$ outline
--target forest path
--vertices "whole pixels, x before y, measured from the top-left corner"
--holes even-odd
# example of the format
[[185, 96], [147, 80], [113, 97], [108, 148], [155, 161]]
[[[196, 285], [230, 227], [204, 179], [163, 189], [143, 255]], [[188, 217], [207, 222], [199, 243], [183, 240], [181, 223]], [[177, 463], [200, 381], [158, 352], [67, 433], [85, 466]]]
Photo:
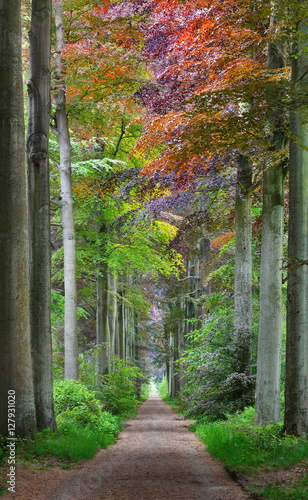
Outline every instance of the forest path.
[[186, 428], [189, 423], [176, 413], [153, 392], [147, 401], [141, 405], [136, 418], [124, 424], [124, 429], [120, 434], [115, 445], [99, 452], [93, 460], [83, 462], [77, 470], [61, 470], [33, 471], [18, 469], [16, 480], [16, 493], [5, 494], [4, 498], [28, 500], [99, 500], [103, 499], [130, 500], [191, 500], [195, 499], [216, 500], [246, 500], [250, 498], [237, 483], [233, 482], [221, 464], [210, 456], [205, 450], [204, 446], [193, 433]]

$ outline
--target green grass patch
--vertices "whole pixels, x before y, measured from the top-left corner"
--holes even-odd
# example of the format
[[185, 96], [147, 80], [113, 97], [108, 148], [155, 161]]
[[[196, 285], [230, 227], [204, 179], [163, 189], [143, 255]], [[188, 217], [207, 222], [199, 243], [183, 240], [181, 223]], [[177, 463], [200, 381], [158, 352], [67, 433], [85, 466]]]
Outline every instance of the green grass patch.
[[105, 433], [94, 431], [88, 427], [83, 427], [74, 423], [66, 423], [59, 426], [59, 433], [54, 433], [47, 429], [38, 434], [34, 440], [25, 444], [22, 454], [25, 459], [29, 459], [34, 456], [42, 457], [51, 456], [56, 456], [63, 459], [75, 462], [81, 459], [92, 459], [95, 455], [99, 448], [105, 448], [114, 442], [114, 437]]
[[308, 441], [304, 438], [294, 438], [282, 434], [282, 425], [278, 424], [268, 425], [264, 427], [254, 427], [254, 408], [247, 408], [243, 414], [235, 415], [224, 421], [220, 421], [208, 424], [200, 422], [196, 424], [195, 429], [196, 432], [207, 446], [209, 452], [214, 456], [219, 459], [227, 466], [244, 474], [252, 474], [257, 472], [258, 468], [262, 467], [263, 469], [284, 468], [297, 464], [308, 457]]
[[[208, 451], [216, 458], [229, 468], [247, 476], [251, 476], [277, 470], [282, 470], [300, 464], [308, 458], [308, 440], [304, 437], [297, 438], [288, 436], [282, 432], [282, 424], [273, 424], [262, 427], [254, 427], [254, 408], [247, 408], [243, 413], [231, 416], [227, 420], [210, 423], [205, 420], [196, 423], [192, 428], [207, 446]], [[254, 487], [253, 491], [257, 492], [267, 499], [308, 500], [308, 484], [307, 473], [296, 479], [294, 483], [287, 482], [281, 485], [271, 484], [265, 487]]]
[[300, 477], [296, 484], [291, 484], [286, 483], [280, 486], [273, 485], [269, 485], [266, 487], [258, 490], [258, 494], [269, 500], [308, 500], [308, 477], [306, 473], [305, 477]]

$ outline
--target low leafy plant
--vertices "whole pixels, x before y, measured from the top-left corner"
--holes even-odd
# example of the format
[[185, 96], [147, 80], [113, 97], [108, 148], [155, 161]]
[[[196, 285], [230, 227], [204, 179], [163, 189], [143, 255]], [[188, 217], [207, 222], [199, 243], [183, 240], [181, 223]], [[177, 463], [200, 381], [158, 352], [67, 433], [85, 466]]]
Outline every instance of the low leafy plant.
[[140, 396], [141, 401], [146, 401], [149, 397], [149, 396], [151, 389], [151, 384], [149, 383], [145, 384], [142, 384], [141, 393], [141, 398]]
[[59, 429], [65, 427], [69, 423], [73, 423], [78, 427], [88, 428], [93, 432], [115, 436], [119, 433], [121, 429], [120, 418], [106, 411], [102, 411], [102, 403], [96, 397], [94, 391], [90, 391], [85, 385], [80, 382], [69, 380], [59, 380], [54, 385], [54, 400], [56, 419]]
[[112, 368], [107, 375], [102, 376], [99, 388], [99, 395], [104, 405], [105, 409], [115, 415], [118, 415], [124, 418], [128, 418], [134, 416], [139, 402], [137, 396], [136, 385], [138, 380], [143, 379], [143, 376], [139, 368], [129, 363], [125, 364], [125, 362], [119, 358], [115, 357], [112, 362]]
[[89, 425], [95, 425], [98, 421], [101, 410], [101, 404], [97, 399], [94, 391], [90, 391], [85, 385], [80, 382], [72, 380], [59, 380], [54, 383], [54, 401], [55, 413], [57, 417], [57, 421], [60, 423], [67, 420], [73, 420], [84, 426]]
[[163, 400], [167, 400], [169, 398], [168, 385], [166, 377], [164, 377], [161, 383], [158, 384], [158, 391], [159, 395]]

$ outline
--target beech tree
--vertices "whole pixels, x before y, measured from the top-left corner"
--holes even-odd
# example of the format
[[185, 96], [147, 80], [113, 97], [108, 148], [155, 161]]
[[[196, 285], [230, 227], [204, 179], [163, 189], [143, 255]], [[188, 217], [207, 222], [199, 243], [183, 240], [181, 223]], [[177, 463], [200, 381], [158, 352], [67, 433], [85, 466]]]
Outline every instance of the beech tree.
[[8, 394], [13, 394], [16, 405], [16, 426], [12, 435], [27, 436], [36, 431], [36, 418], [31, 353], [29, 306], [28, 238], [26, 180], [25, 170], [24, 121], [21, 40], [21, 4], [19, 0], [6, 1], [0, 0], [0, 64], [1, 68], [0, 77], [0, 190], [1, 237], [0, 254], [0, 340], [1, 344], [0, 359], [0, 435], [8, 435]]
[[63, 235], [64, 261], [65, 316], [64, 323], [65, 356], [65, 378], [78, 379], [78, 345], [77, 322], [77, 297], [76, 274], [76, 248], [73, 205], [71, 173], [71, 148], [66, 103], [66, 80], [65, 67], [63, 61], [63, 53], [65, 40], [63, 12], [63, 0], [55, 0], [54, 4], [54, 8], [56, 31], [56, 91], [54, 95], [55, 110], [53, 130], [58, 140], [60, 155], [60, 160], [59, 167], [61, 191], [60, 200], [55, 202], [60, 206], [61, 212]]
[[[286, 155], [279, 156], [287, 145], [287, 136], [285, 132], [285, 113], [282, 96], [284, 88], [280, 79], [273, 86], [271, 96], [268, 92], [268, 128], [270, 132], [270, 144], [263, 175], [262, 235], [261, 252], [260, 285], [260, 309], [257, 366], [256, 401], [256, 414], [255, 421], [256, 425], [264, 425], [269, 422], [280, 421], [280, 404], [282, 321], [283, 314], [282, 289], [283, 244], [284, 222], [284, 183], [286, 172], [287, 160]], [[267, 68], [274, 77], [286, 64], [286, 37], [282, 29], [279, 29], [274, 40], [269, 43], [267, 59]], [[274, 37], [278, 20], [274, 11], [271, 20], [271, 30]]]
[[286, 431], [296, 435], [300, 435], [308, 432], [308, 413], [307, 409], [308, 391], [307, 379], [308, 375], [307, 365], [308, 353], [308, 310], [307, 305], [308, 283], [307, 249], [308, 235], [308, 185], [307, 181], [308, 153], [307, 107], [305, 100], [308, 89], [308, 58], [307, 51], [308, 47], [307, 0], [300, 5], [296, 6], [293, 12], [294, 29], [292, 36], [291, 69], [292, 95], [294, 103], [290, 118], [290, 128], [291, 132], [290, 145], [289, 190], [289, 210], [288, 269], [287, 306], [286, 378], [285, 389], [285, 416], [284, 423]]
[[51, 104], [50, 95], [50, 62], [51, 40], [51, 0], [32, 0], [32, 6], [31, 27], [29, 32], [30, 42], [29, 76], [28, 87], [28, 117], [27, 140], [28, 190], [30, 257], [30, 317], [32, 358], [38, 431], [47, 428], [55, 429], [55, 422], [53, 404], [52, 371], [51, 314], [50, 310], [51, 270], [50, 217], [50, 198], [48, 148]]
[[245, 155], [239, 154], [237, 160], [237, 191], [235, 211], [235, 271], [234, 294], [234, 328], [235, 342], [237, 346], [236, 357], [237, 357], [235, 369], [240, 373], [251, 375], [251, 333], [252, 311], [252, 259], [251, 242], [252, 238], [251, 211], [251, 197], [253, 185], [252, 166], [252, 161]]

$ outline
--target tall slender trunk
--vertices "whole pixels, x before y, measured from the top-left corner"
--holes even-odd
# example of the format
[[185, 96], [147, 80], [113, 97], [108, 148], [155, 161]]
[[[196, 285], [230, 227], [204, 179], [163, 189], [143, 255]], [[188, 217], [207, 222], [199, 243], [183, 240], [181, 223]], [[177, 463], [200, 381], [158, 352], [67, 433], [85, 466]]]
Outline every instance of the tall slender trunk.
[[39, 431], [45, 428], [56, 429], [53, 402], [52, 356], [50, 296], [51, 282], [50, 201], [48, 147], [50, 120], [50, 59], [51, 37], [51, 0], [32, 0], [32, 8], [31, 27], [29, 32], [30, 44], [29, 78], [28, 85], [28, 119], [27, 142], [28, 186], [29, 227], [30, 254], [29, 258], [30, 268], [30, 319], [32, 358], [36, 407], [37, 425]]
[[116, 355], [116, 351], [117, 345], [116, 346], [117, 330], [117, 300], [116, 296], [117, 288], [117, 281], [115, 277], [114, 272], [109, 269], [108, 272], [108, 319], [110, 342], [110, 361]]
[[60, 203], [63, 233], [64, 261], [65, 316], [64, 323], [65, 365], [65, 378], [78, 379], [79, 375], [78, 370], [78, 345], [77, 322], [77, 298], [76, 275], [76, 250], [74, 220], [71, 175], [71, 148], [66, 107], [66, 97], [65, 70], [62, 60], [62, 56], [64, 45], [63, 4], [62, 0], [55, 0], [54, 7], [56, 30], [56, 79], [57, 89], [53, 99], [56, 107], [54, 131], [58, 140], [60, 153], [60, 162], [59, 166], [61, 197]]
[[118, 327], [119, 349], [119, 355], [120, 359], [124, 360], [125, 358], [125, 341], [124, 320], [124, 310], [123, 295], [124, 295], [123, 290], [119, 290], [119, 294], [120, 298], [118, 305]]
[[[308, 393], [308, 285], [308, 143], [307, 106], [301, 105], [292, 112], [290, 118], [291, 137], [290, 142], [290, 160], [289, 209], [288, 272], [287, 305], [286, 377], [285, 394], [285, 419], [284, 423], [286, 432], [299, 435], [308, 432], [308, 412], [307, 407]], [[300, 23], [294, 36], [292, 64], [292, 80], [295, 97], [301, 99], [308, 93], [308, 62], [307, 49], [308, 25]]]
[[30, 435], [36, 431], [36, 417], [31, 356], [29, 302], [29, 287], [28, 254], [29, 249], [25, 166], [23, 90], [22, 75], [21, 34], [20, 18], [21, 8], [20, 0], [0, 1], [0, 166], [0, 346], [0, 435], [8, 436], [8, 401], [9, 391], [16, 391], [11, 396], [10, 403], [15, 402], [15, 427], [11, 426], [11, 432], [22, 437]]
[[235, 230], [235, 272], [234, 295], [234, 326], [236, 349], [236, 370], [241, 373], [251, 374], [251, 339], [252, 317], [252, 287], [251, 278], [252, 261], [251, 242], [252, 237], [251, 222], [251, 194], [250, 189], [252, 186], [252, 163], [247, 156], [239, 155], [237, 165], [237, 171], [238, 191], [236, 201]]
[[[261, 248], [260, 293], [260, 314], [258, 344], [256, 399], [256, 406], [255, 421], [256, 425], [264, 425], [269, 422], [280, 420], [280, 386], [281, 362], [282, 312], [282, 271], [283, 249], [284, 199], [284, 190], [285, 172], [282, 164], [266, 169], [263, 175], [262, 235]], [[283, 115], [280, 110], [273, 113], [269, 110], [269, 124], [273, 131], [271, 142], [273, 151], [278, 151], [284, 148], [286, 144], [286, 138], [283, 129]], [[272, 70], [284, 67], [286, 62], [286, 43], [282, 40], [270, 44], [268, 48], [268, 58], [267, 69]], [[276, 24], [276, 20], [272, 19], [272, 25]]]
[[96, 369], [97, 379], [97, 385], [99, 385], [101, 376], [109, 372], [109, 337], [108, 314], [108, 278], [107, 263], [101, 263], [97, 272], [97, 309], [96, 324], [97, 346], [98, 350], [97, 355]]

